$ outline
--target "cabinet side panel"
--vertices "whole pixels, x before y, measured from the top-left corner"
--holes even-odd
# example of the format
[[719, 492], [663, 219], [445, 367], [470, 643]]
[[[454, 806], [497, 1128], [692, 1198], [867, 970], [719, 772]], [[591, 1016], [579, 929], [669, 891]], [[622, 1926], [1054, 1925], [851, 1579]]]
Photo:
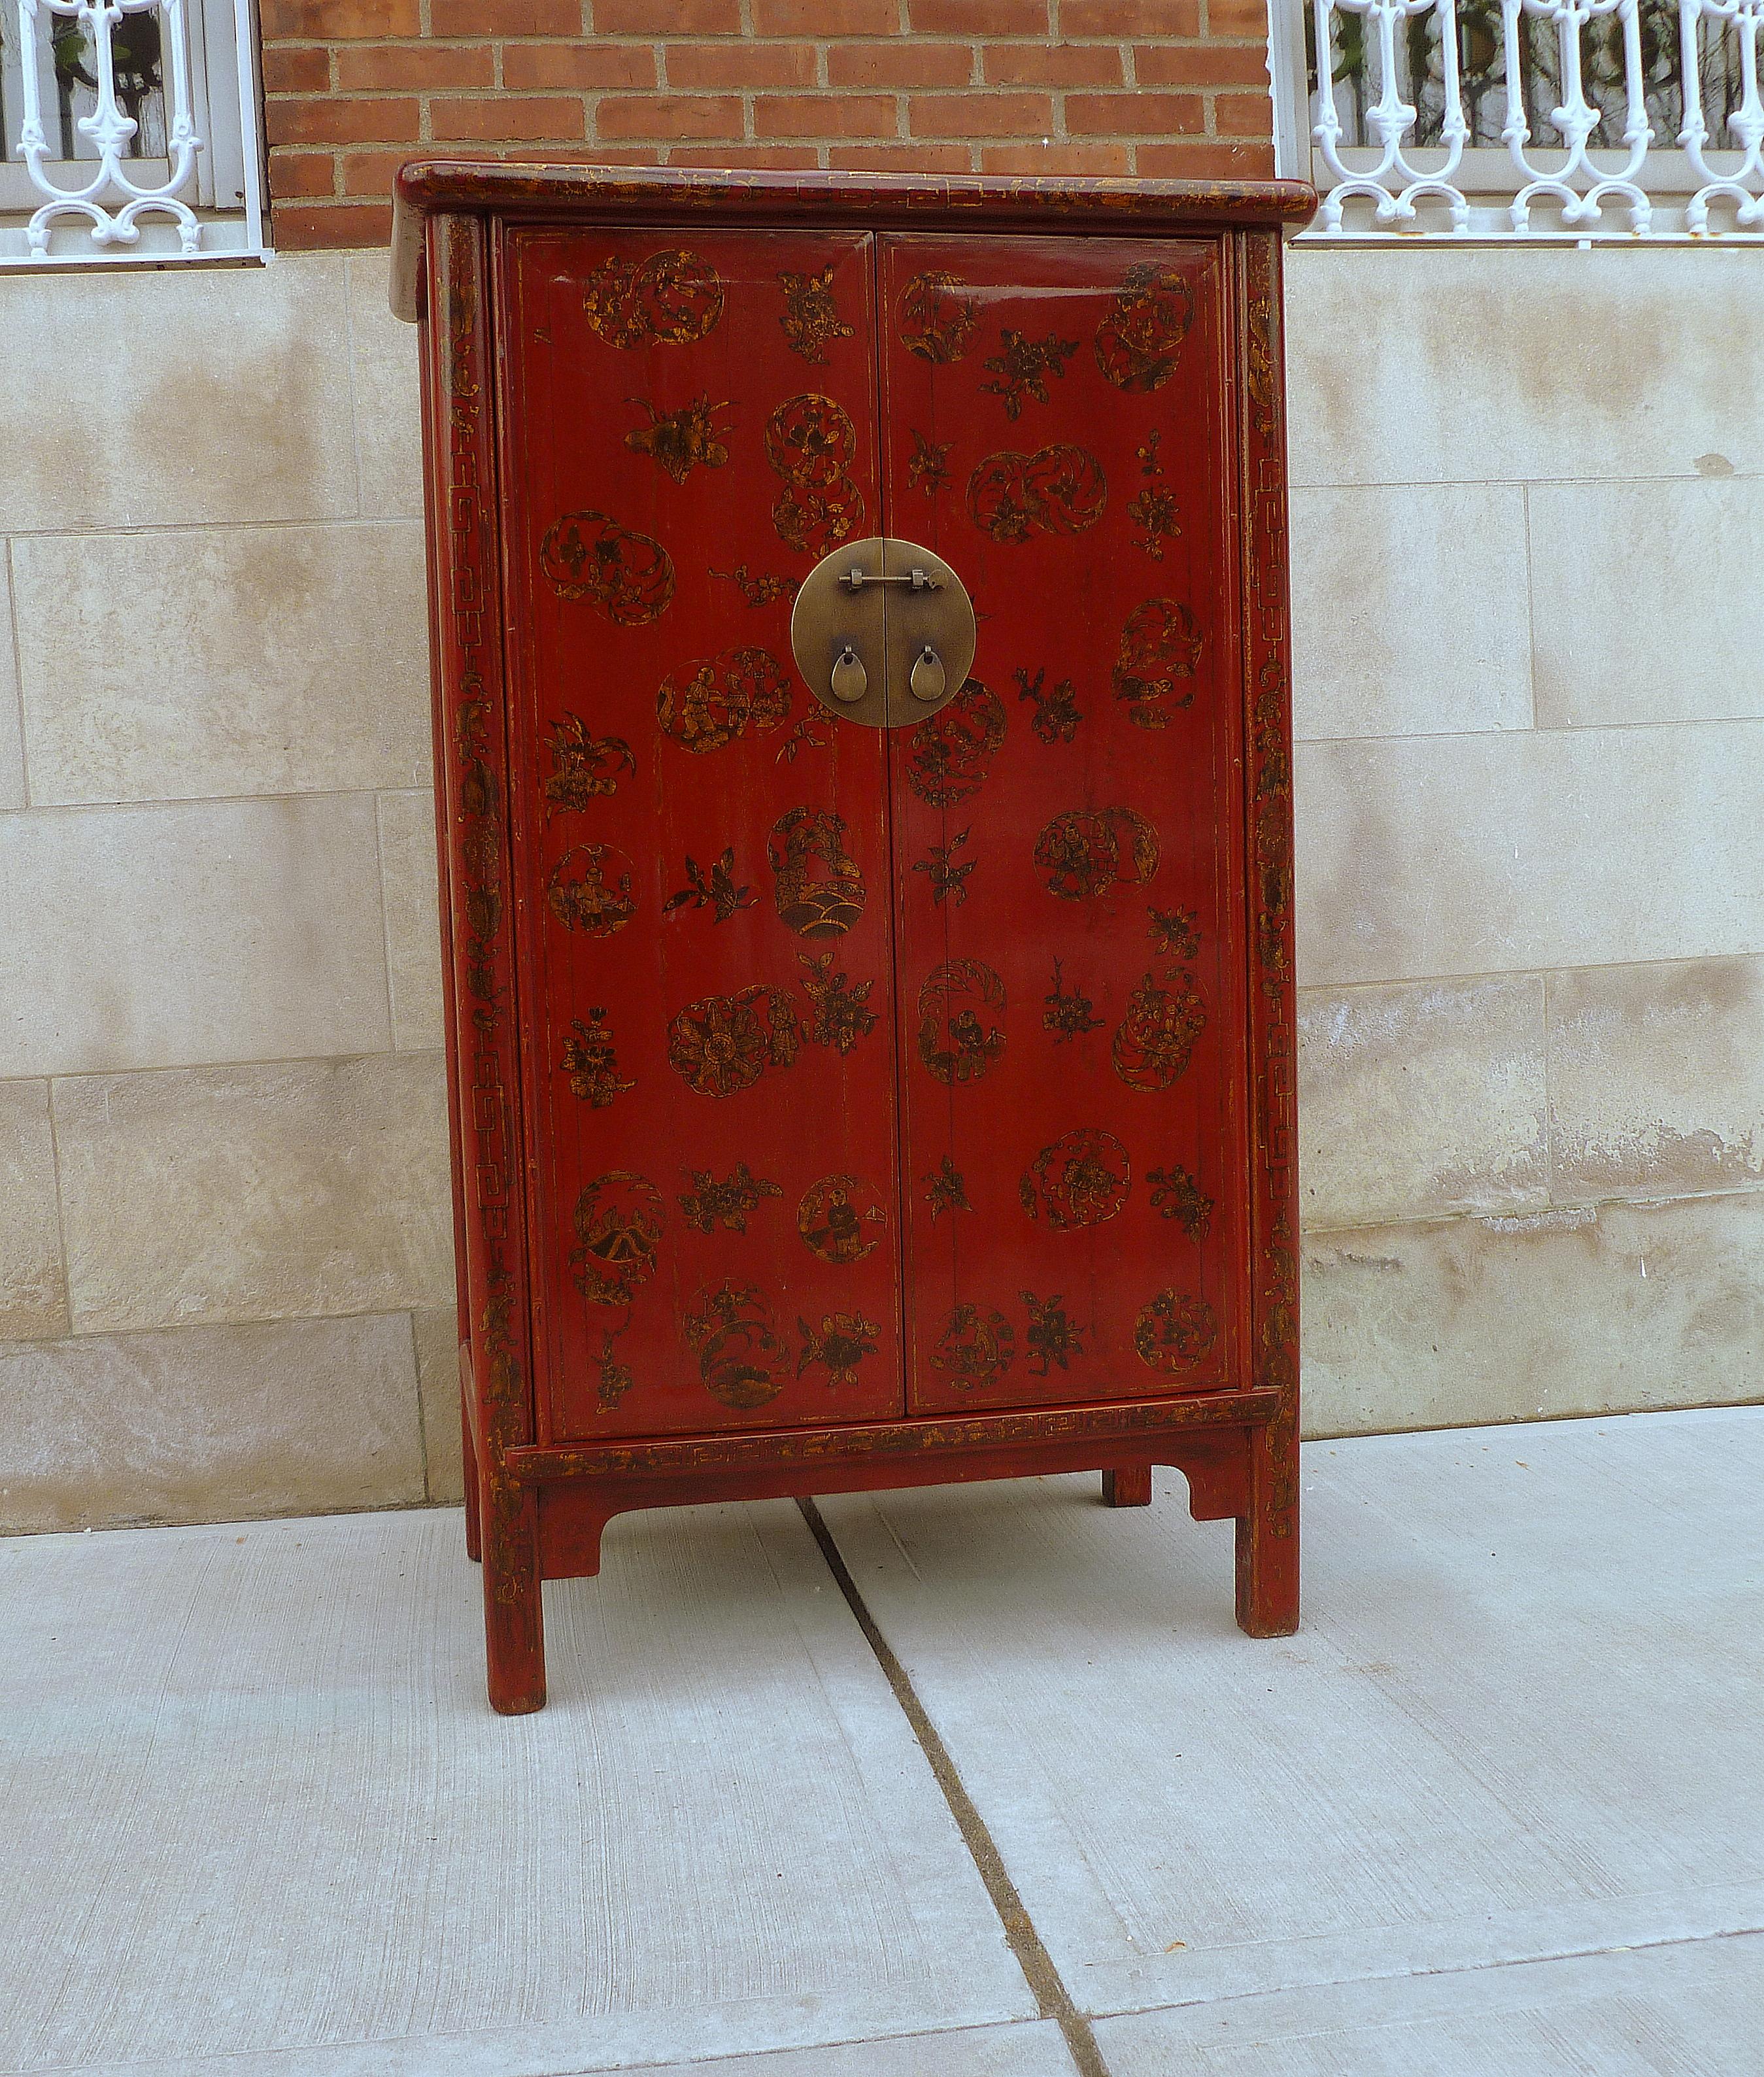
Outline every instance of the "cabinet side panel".
[[515, 737], [510, 811], [530, 1014], [522, 1031], [533, 1188], [538, 1399], [558, 1440], [871, 1419], [901, 1410], [891, 940], [881, 736], [819, 704], [795, 668], [788, 631], [797, 584], [824, 554], [877, 525], [870, 240], [862, 234], [587, 227], [510, 227], [497, 260], [508, 343], [503, 381], [505, 560]]
[[1215, 1392], [1245, 1383], [1247, 1124], [1240, 700], [1226, 355], [1229, 249], [1221, 240], [901, 237], [882, 243], [888, 477], [895, 531], [933, 545], [965, 579], [980, 619], [971, 681], [937, 717], [889, 738], [898, 888], [912, 1409], [926, 1412]]
[[519, 1113], [515, 970], [506, 814], [507, 748], [485, 231], [473, 219], [442, 218], [430, 226], [427, 358], [437, 639], [439, 809], [444, 859], [445, 926], [450, 948], [458, 1161], [464, 1250], [462, 1314], [471, 1338], [484, 1498], [484, 1555], [498, 1573], [518, 1564], [525, 1503], [503, 1471], [503, 1452], [533, 1438], [528, 1279], [517, 1126]]
[[448, 572], [438, 445], [445, 437], [445, 419], [438, 414], [434, 361], [437, 344], [426, 263], [418, 288], [419, 366], [424, 508], [428, 518], [426, 560], [431, 689], [432, 770], [436, 795], [436, 849], [442, 968], [443, 1021], [448, 1097], [457, 1342], [463, 1346], [469, 1335], [464, 1173], [460, 1140], [460, 1101], [449, 828], [445, 799], [448, 690], [444, 662]]
[[1298, 1382], [1298, 1324], [1296, 1004], [1293, 934], [1293, 842], [1283, 351], [1281, 323], [1280, 241], [1276, 234], [1238, 235], [1236, 316], [1241, 343], [1242, 530], [1245, 600], [1244, 689], [1248, 716], [1251, 1055], [1257, 1065], [1253, 1105], [1254, 1187], [1253, 1380], [1282, 1392], [1284, 1408], [1278, 1426], [1296, 1437]]

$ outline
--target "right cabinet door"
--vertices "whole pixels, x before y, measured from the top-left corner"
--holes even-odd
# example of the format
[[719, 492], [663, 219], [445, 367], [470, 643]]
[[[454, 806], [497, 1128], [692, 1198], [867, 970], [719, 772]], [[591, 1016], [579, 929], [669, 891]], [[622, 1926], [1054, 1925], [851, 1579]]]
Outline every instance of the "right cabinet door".
[[882, 243], [883, 493], [888, 532], [934, 547], [966, 579], [980, 618], [971, 677], [936, 718], [888, 737], [897, 927], [908, 1401], [914, 1411], [1084, 1401], [1215, 1390], [1231, 1382], [1242, 1322], [1246, 1180], [1238, 668], [1229, 560], [1224, 248], [1211, 241], [899, 236]]

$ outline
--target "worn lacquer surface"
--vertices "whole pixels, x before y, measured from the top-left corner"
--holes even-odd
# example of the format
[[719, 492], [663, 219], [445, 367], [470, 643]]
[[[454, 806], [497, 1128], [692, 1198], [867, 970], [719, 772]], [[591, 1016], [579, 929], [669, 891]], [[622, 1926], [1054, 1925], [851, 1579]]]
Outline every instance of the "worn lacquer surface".
[[509, 574], [517, 610], [517, 802], [533, 987], [526, 1037], [540, 1262], [539, 1330], [551, 1434], [562, 1438], [855, 1419], [900, 1409], [888, 854], [880, 736], [840, 724], [811, 698], [791, 660], [788, 617], [800, 577], [876, 514], [869, 240], [855, 235], [706, 231], [685, 239], [648, 231], [534, 231], [506, 246]]
[[1238, 1339], [1245, 1228], [1240, 919], [1236, 843], [1237, 648], [1226, 600], [1221, 250], [1213, 241], [898, 237], [884, 240], [881, 281], [886, 484], [892, 528], [925, 539], [963, 572], [980, 619], [971, 679], [943, 714], [890, 739], [898, 909], [910, 1404], [926, 1410], [1213, 1390], [1231, 1378]]

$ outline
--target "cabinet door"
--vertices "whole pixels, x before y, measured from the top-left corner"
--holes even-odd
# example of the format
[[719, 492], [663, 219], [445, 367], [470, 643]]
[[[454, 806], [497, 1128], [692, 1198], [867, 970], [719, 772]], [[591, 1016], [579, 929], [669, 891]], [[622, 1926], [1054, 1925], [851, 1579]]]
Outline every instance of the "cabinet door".
[[884, 240], [880, 267], [888, 531], [931, 545], [966, 579], [980, 620], [973, 676], [947, 710], [889, 740], [897, 897], [909, 1405], [921, 1411], [1215, 1390], [1229, 1380], [1241, 1321], [1246, 1157], [1244, 1130], [1238, 660], [1229, 597], [1221, 248], [1210, 241], [901, 237]]
[[866, 235], [574, 228], [510, 231], [502, 252], [503, 442], [518, 798], [510, 802], [522, 916], [524, 1078], [539, 1277], [537, 1337], [551, 1438], [739, 1428], [888, 1415], [901, 1409], [889, 876], [883, 739], [875, 730], [834, 724], [795, 672], [787, 631], [797, 581], [830, 547], [873, 530], [878, 514], [872, 248]]

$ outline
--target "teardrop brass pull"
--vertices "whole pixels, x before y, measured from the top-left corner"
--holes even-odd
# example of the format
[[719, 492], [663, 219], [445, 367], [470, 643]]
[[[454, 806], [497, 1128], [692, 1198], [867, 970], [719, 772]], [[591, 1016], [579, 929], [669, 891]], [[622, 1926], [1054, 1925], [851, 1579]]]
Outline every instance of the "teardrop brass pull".
[[830, 689], [834, 698], [847, 705], [862, 699], [867, 688], [867, 679], [864, 666], [852, 647], [847, 643], [835, 661], [831, 672]]
[[928, 702], [941, 699], [946, 689], [946, 680], [943, 665], [935, 650], [927, 644], [915, 660], [909, 676], [909, 687], [913, 696], [920, 701]]

